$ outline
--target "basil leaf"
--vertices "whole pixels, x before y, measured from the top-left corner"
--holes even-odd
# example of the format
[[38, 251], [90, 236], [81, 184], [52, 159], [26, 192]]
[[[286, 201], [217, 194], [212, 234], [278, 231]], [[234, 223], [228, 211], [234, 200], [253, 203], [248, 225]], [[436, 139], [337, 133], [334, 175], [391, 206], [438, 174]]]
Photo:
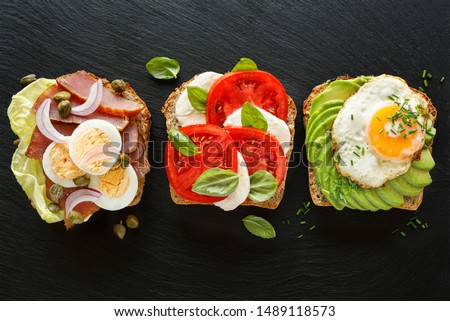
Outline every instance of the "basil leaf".
[[231, 170], [226, 170], [219, 168], [211, 168], [202, 173], [197, 179], [193, 185], [192, 189], [195, 193], [212, 196], [227, 196], [236, 190], [239, 182], [239, 175]]
[[187, 88], [187, 92], [188, 98], [192, 106], [198, 111], [202, 113], [206, 113], [206, 101], [208, 93], [208, 90], [205, 89], [197, 86], [188, 86]]
[[237, 71], [254, 70], [258, 70], [258, 68], [255, 62], [249, 58], [241, 58], [240, 60], [235, 66], [232, 70], [233, 72]]
[[165, 57], [156, 57], [147, 62], [146, 67], [148, 71], [154, 78], [166, 80], [175, 78], [180, 70], [180, 65], [176, 60]]
[[248, 197], [254, 202], [263, 202], [269, 199], [274, 196], [278, 186], [278, 182], [274, 176], [267, 171], [263, 170], [259, 170], [250, 176], [250, 192]]
[[276, 237], [276, 233], [272, 225], [266, 220], [260, 217], [252, 215], [249, 215], [243, 219], [244, 226], [246, 227], [249, 232], [256, 236], [266, 239], [271, 239]]
[[267, 131], [268, 127], [268, 125], [267, 121], [260, 111], [254, 106], [252, 105], [248, 102], [246, 102], [242, 107], [241, 115], [241, 119], [242, 125], [243, 126], [251, 127]]
[[200, 153], [197, 147], [188, 136], [179, 130], [173, 127], [169, 133], [169, 139], [172, 144], [177, 151], [186, 156], [192, 156], [196, 155]]

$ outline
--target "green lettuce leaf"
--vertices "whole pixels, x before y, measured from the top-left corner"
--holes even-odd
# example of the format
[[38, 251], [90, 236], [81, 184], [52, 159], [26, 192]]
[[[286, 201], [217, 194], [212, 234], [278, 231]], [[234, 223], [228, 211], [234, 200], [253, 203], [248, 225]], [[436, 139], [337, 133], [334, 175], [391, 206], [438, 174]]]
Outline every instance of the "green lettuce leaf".
[[31, 112], [32, 106], [39, 96], [48, 88], [57, 82], [51, 79], [40, 78], [24, 88], [19, 92], [13, 96], [7, 112], [13, 132], [20, 138], [20, 143], [12, 158], [11, 168], [18, 182], [38, 212], [42, 219], [49, 223], [53, 223], [63, 220], [63, 212], [57, 213], [50, 212], [47, 205], [51, 202], [46, 196], [45, 176], [43, 170], [41, 161], [30, 159], [24, 155], [30, 143], [33, 132], [36, 125], [34, 113]]

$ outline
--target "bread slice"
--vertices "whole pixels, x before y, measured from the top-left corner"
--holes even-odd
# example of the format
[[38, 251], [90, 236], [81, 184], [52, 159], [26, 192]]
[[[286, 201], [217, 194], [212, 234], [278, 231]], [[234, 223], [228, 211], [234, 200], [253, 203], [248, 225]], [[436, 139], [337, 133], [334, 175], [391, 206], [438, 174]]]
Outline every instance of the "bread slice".
[[[199, 75], [197, 75], [185, 82], [179, 87], [173, 91], [166, 101], [162, 109], [162, 112], [166, 118], [166, 122], [167, 132], [169, 132], [173, 127], [178, 128], [180, 127], [175, 115], [175, 107], [178, 99], [182, 92], [186, 89], [190, 82], [194, 80]], [[270, 199], [264, 202], [257, 203], [248, 199], [240, 205], [263, 207], [261, 208], [273, 209], [277, 208], [283, 197], [285, 187], [285, 183], [287, 175], [287, 169], [286, 174], [282, 183], [278, 188], [274, 196]], [[297, 108], [292, 98], [288, 95], [288, 111], [287, 124], [291, 134], [291, 138], [289, 151], [286, 154], [286, 161], [288, 165], [293, 148], [293, 143], [295, 131], [295, 120], [297, 113]], [[176, 193], [172, 186], [169, 186], [172, 199], [176, 204], [184, 205], [203, 204], [186, 200], [178, 195]]]
[[[316, 183], [316, 179], [313, 168], [308, 161], [309, 187], [310, 193], [314, 204], [318, 206], [333, 206], [328, 201], [318, 185]], [[318, 95], [328, 87], [329, 83], [323, 83], [313, 88], [310, 94], [304, 102], [303, 105], [303, 122], [305, 129], [309, 119], [309, 114], [312, 102], [317, 95]], [[412, 197], [406, 196], [404, 204], [403, 204], [397, 208], [408, 210], [417, 210], [421, 203], [423, 198], [423, 191], [418, 196]], [[409, 88], [413, 91], [421, 95], [428, 103], [429, 114], [429, 118], [434, 125], [437, 115], [437, 111], [430, 99], [424, 92], [421, 92], [413, 88]], [[335, 78], [338, 79], [352, 79], [347, 75], [346, 75]], [[432, 150], [431, 146], [432, 142], [429, 147]]]

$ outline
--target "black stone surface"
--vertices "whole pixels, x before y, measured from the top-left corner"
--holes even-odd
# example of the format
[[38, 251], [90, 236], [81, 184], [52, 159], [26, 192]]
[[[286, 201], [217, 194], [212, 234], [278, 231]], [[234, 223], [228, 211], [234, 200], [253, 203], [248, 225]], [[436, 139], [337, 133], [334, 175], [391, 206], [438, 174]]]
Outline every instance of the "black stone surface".
[[[366, 300], [450, 300], [449, 229], [449, 109], [450, 3], [446, 1], [391, 1], [385, 0], [339, 1], [125, 1], [0, 1], [0, 147], [0, 299], [13, 300]], [[176, 206], [171, 201], [161, 155], [162, 143], [166, 138], [161, 106], [173, 89], [199, 72], [210, 70], [224, 72], [231, 69], [240, 57], [252, 57], [259, 67], [276, 75], [300, 108], [313, 86], [336, 76], [387, 73], [401, 76], [413, 87], [421, 86], [421, 73], [424, 68], [434, 74], [427, 91], [438, 109], [437, 136], [433, 150], [436, 162], [432, 185], [425, 190], [424, 201], [417, 214], [430, 225], [427, 231], [404, 226], [411, 213], [399, 210], [373, 213], [313, 207], [306, 219], [307, 227], [300, 225], [295, 212], [309, 198], [306, 168], [301, 164], [289, 171], [284, 199], [278, 209], [273, 211], [246, 206], [228, 214], [212, 206]], [[63, 224], [45, 224], [32, 208], [10, 170], [14, 138], [6, 113], [11, 96], [21, 88], [17, 79], [33, 72], [42, 77], [52, 78], [84, 68], [108, 79], [122, 78], [127, 80], [147, 103], [153, 115], [151, 138], [154, 142], [153, 167], [148, 177], [143, 199], [138, 206], [118, 212], [99, 212], [87, 223], [66, 233]], [[157, 81], [147, 74], [144, 63], [156, 56], [169, 56], [181, 62], [181, 72], [175, 81]], [[277, 232], [277, 239], [264, 240], [251, 236], [240, 221], [248, 214], [263, 216], [273, 224]], [[114, 235], [112, 225], [132, 212], [141, 219], [141, 228], [128, 232], [123, 242]], [[304, 137], [300, 111], [296, 124], [295, 151], [300, 152]], [[399, 226], [407, 233], [406, 237], [390, 233]], [[438, 84], [441, 76], [449, 78], [444, 84]], [[289, 218], [291, 225], [283, 224]]]

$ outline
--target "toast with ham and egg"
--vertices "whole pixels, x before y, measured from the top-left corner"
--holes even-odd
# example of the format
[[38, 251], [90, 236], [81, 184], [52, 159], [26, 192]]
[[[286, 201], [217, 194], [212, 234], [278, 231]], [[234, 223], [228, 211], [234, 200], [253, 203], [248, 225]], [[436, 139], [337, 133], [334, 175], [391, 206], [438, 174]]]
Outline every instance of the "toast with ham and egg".
[[[264, 144], [264, 140], [268, 140], [278, 148], [278, 154], [273, 158], [272, 153], [256, 151], [254, 157], [249, 157], [251, 152], [245, 153], [241, 147], [239, 156], [244, 158], [246, 167], [245, 171], [250, 177], [258, 170], [262, 169], [273, 175], [276, 179], [276, 187], [271, 197], [252, 200], [249, 196], [249, 188], [239, 188], [243, 185], [241, 167], [236, 171], [241, 177], [238, 187], [231, 195], [224, 197], [201, 196], [197, 197], [189, 190], [193, 186], [191, 181], [184, 195], [180, 195], [181, 191], [176, 180], [185, 180], [176, 177], [171, 173], [170, 158], [185, 157], [173, 150], [173, 143], [169, 140], [166, 149], [166, 163], [172, 200], [177, 204], [185, 205], [198, 204], [214, 204], [225, 210], [231, 210], [240, 205], [249, 205], [272, 209], [276, 209], [283, 197], [289, 160], [292, 153], [295, 128], [295, 119], [297, 112], [295, 104], [291, 97], [287, 95], [281, 83], [273, 76], [268, 73], [258, 70], [229, 72], [223, 75], [212, 72], [206, 72], [195, 76], [190, 80], [184, 83], [170, 95], [163, 106], [162, 111], [166, 118], [166, 127], [170, 137], [172, 129], [176, 129], [188, 134], [200, 150], [206, 150], [207, 144], [217, 139], [215, 135], [221, 130], [229, 133], [233, 140], [243, 146], [248, 142], [254, 143], [256, 147]], [[242, 108], [248, 103], [257, 108], [258, 117], [265, 117], [269, 129], [261, 130], [257, 125], [243, 126], [241, 122]], [[188, 98], [188, 87], [201, 87], [207, 94], [206, 103], [206, 111], [200, 112], [194, 109], [192, 103]], [[212, 107], [211, 101], [215, 99], [233, 101], [234, 105], [228, 104], [215, 109], [219, 112], [211, 111]], [[224, 81], [231, 85], [233, 92], [223, 92], [221, 88], [227, 86]], [[206, 166], [201, 170], [192, 175], [198, 180], [199, 174], [212, 166]], [[230, 109], [225, 113], [220, 113], [221, 107]], [[241, 90], [246, 82], [247, 93], [243, 93]], [[177, 170], [182, 172], [186, 170], [181, 166]], [[186, 157], [192, 160], [197, 156]], [[222, 97], [216, 97], [217, 93]]]
[[[49, 222], [64, 220], [67, 228], [85, 221], [94, 213], [100, 209], [115, 210], [128, 206], [136, 205], [140, 201], [145, 181], [145, 176], [150, 170], [147, 154], [151, 121], [151, 115], [145, 103], [128, 84], [122, 81], [122, 89], [114, 90], [110, 82], [85, 71], [78, 71], [71, 74], [61, 76], [54, 80], [41, 78], [26, 87], [14, 96], [8, 111], [13, 131], [18, 135], [21, 141], [13, 158], [12, 167], [14, 174], [43, 219]], [[70, 114], [60, 112], [55, 94], [67, 91], [71, 108]], [[25, 130], [21, 128], [22, 123], [18, 116], [26, 117]], [[20, 164], [32, 164], [33, 168]]]

